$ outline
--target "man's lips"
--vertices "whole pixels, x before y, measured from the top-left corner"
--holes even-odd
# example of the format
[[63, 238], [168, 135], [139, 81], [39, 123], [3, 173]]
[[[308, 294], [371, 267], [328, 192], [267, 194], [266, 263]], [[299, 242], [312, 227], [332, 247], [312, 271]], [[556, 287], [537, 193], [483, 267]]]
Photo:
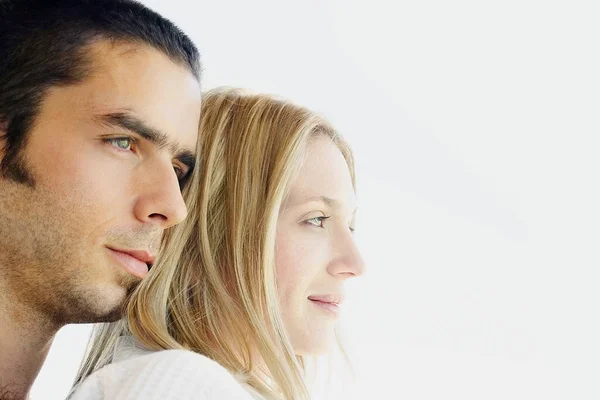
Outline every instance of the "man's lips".
[[124, 269], [131, 274], [137, 277], [142, 278], [146, 276], [150, 268], [154, 262], [155, 258], [149, 251], [143, 250], [139, 250], [123, 249], [107, 247], [109, 251]]

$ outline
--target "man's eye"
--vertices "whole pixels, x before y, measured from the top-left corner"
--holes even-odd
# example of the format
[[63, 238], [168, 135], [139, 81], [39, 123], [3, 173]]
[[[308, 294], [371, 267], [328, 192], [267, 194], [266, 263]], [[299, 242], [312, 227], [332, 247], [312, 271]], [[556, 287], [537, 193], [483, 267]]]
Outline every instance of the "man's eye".
[[185, 173], [181, 168], [177, 166], [173, 166], [173, 168], [175, 172], [178, 179], [181, 180], [185, 177], [186, 174]]
[[176, 174], [179, 184], [181, 190], [185, 189], [184, 188], [187, 184], [191, 175], [191, 171], [187, 168], [181, 168], [180, 166], [174, 165], [173, 168]]
[[134, 142], [133, 138], [125, 137], [122, 137], [118, 138], [113, 138], [107, 139], [107, 142], [119, 149], [128, 151], [131, 150], [131, 146], [135, 143]]
[[175, 166], [173, 167], [180, 185], [180, 188], [184, 189], [183, 188], [188, 179], [189, 175], [188, 172], [187, 172], [180, 167], [179, 166]]

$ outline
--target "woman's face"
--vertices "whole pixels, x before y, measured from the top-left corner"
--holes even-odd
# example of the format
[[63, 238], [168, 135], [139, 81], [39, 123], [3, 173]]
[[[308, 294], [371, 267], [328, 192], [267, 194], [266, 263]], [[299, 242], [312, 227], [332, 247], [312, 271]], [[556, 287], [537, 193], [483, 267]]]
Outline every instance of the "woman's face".
[[335, 338], [334, 327], [339, 316], [344, 296], [344, 282], [348, 278], [360, 275], [364, 272], [364, 264], [355, 244], [352, 232], [356, 201], [348, 166], [338, 147], [328, 137], [321, 135], [312, 140], [308, 147], [307, 158], [282, 206], [277, 225], [276, 246], [276, 267], [278, 291], [286, 330], [298, 355], [313, 355], [326, 352]]

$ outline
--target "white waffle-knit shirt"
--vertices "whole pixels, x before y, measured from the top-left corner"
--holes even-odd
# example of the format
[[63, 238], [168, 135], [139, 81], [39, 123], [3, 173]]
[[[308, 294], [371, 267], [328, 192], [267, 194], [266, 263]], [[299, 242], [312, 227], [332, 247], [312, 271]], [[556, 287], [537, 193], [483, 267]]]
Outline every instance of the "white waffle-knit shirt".
[[112, 363], [93, 373], [80, 384], [68, 400], [183, 400], [187, 399], [202, 400], [253, 400], [253, 396], [235, 379], [233, 375], [218, 363], [202, 355], [187, 350], [174, 350], [152, 351], [140, 348], [132, 338], [121, 338], [115, 349]]

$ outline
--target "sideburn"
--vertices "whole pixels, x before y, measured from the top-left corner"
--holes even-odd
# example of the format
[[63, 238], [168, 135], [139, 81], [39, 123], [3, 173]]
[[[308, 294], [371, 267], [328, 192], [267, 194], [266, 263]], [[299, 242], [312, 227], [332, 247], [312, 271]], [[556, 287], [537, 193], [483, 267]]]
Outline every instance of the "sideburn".
[[27, 163], [23, 153], [26, 146], [27, 133], [31, 124], [31, 117], [25, 116], [14, 118], [10, 123], [6, 121], [0, 121], [0, 130], [1, 134], [0, 139], [3, 142], [1, 147], [3, 155], [0, 162], [0, 174], [3, 178], [35, 188], [35, 179], [27, 165]]

